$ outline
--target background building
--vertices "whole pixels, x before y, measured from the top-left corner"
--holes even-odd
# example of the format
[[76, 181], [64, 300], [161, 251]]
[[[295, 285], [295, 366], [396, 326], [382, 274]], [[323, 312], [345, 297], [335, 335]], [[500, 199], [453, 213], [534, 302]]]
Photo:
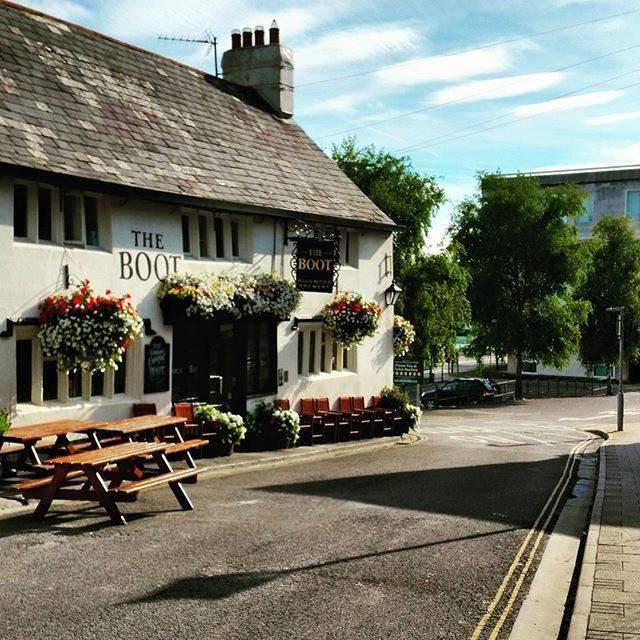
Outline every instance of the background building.
[[[392, 308], [385, 309], [384, 292], [392, 280], [393, 223], [363, 195], [293, 121], [293, 67], [291, 51], [279, 43], [279, 31], [272, 27], [268, 45], [262, 30], [233, 36], [233, 49], [224, 56], [223, 67], [232, 83], [46, 15], [0, 2], [0, 345], [0, 406], [11, 410], [17, 424], [69, 417], [114, 418], [129, 416], [133, 401], [155, 402], [160, 412], [168, 412], [173, 398], [207, 395], [211, 375], [222, 380], [222, 399], [240, 411], [259, 399], [288, 396], [294, 407], [300, 396], [372, 395], [392, 381]], [[338, 347], [316, 317], [333, 294], [306, 292], [294, 317], [284, 322], [259, 320], [218, 322], [207, 325], [164, 325], [156, 295], [159, 280], [171, 272], [274, 272], [291, 278], [292, 237], [329, 233], [338, 235], [341, 265], [337, 289], [360, 292], [384, 307], [378, 334], [348, 351]], [[55, 360], [43, 358], [37, 337], [39, 301], [64, 286], [67, 271], [73, 281], [88, 278], [97, 292], [129, 293], [146, 323], [145, 334], [127, 351], [126, 364], [115, 373], [59, 372]], [[171, 357], [168, 389], [145, 393], [145, 347], [161, 337], [169, 346]]]

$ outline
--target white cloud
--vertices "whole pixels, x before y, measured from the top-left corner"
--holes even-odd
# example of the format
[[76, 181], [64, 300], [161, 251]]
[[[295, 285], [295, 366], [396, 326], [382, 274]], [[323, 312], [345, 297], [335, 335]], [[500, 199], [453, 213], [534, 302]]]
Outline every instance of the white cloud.
[[329, 32], [322, 36], [306, 44], [299, 45], [294, 54], [296, 69], [308, 70], [320, 67], [344, 67], [345, 65], [387, 55], [392, 52], [414, 49], [418, 45], [419, 37], [417, 31], [410, 27], [404, 25], [392, 23], [357, 27], [347, 30]]
[[465, 102], [470, 102], [495, 99], [520, 95], [540, 91], [558, 84], [567, 76], [559, 72], [550, 72], [548, 73], [535, 73], [484, 80], [473, 81], [463, 84], [445, 88], [434, 93], [432, 97], [432, 103]]
[[634, 143], [626, 147], [611, 149], [604, 152], [611, 161], [609, 164], [614, 163], [640, 165], [640, 143]]
[[67, 21], [76, 23], [87, 19], [92, 14], [87, 8], [80, 4], [71, 0], [21, 0], [21, 4], [42, 12], [59, 18]]
[[156, 37], [162, 33], [195, 37], [210, 29], [223, 44], [223, 49], [228, 47], [231, 29], [262, 24], [267, 30], [273, 18], [277, 20], [282, 32], [283, 41], [287, 43], [345, 11], [336, 0], [325, 2], [320, 6], [310, 3], [284, 8], [274, 0], [269, 4], [255, 0], [236, 0], [232, 3], [222, 0], [182, 0], [178, 3], [174, 0], [154, 0], [152, 8], [148, 0], [112, 0], [99, 5], [99, 28], [113, 34], [122, 39], [130, 41]]
[[313, 101], [308, 103], [299, 111], [298, 115], [307, 116], [325, 114], [347, 114], [354, 113], [358, 105], [367, 98], [367, 94], [358, 92], [354, 93], [337, 95], [320, 101]]
[[513, 112], [516, 116], [525, 117], [551, 112], [571, 110], [609, 103], [617, 99], [622, 96], [624, 92], [619, 90], [607, 91], [594, 92], [525, 105], [516, 108]]
[[514, 47], [504, 46], [497, 46], [489, 49], [448, 55], [440, 55], [413, 59], [394, 67], [381, 70], [374, 74], [374, 82], [381, 86], [387, 86], [406, 87], [435, 82], [442, 82], [459, 80], [471, 77], [504, 71], [512, 66], [513, 60]]
[[620, 112], [586, 119], [585, 123], [592, 126], [598, 126], [629, 121], [640, 120], [640, 111], [632, 111], [630, 112]]

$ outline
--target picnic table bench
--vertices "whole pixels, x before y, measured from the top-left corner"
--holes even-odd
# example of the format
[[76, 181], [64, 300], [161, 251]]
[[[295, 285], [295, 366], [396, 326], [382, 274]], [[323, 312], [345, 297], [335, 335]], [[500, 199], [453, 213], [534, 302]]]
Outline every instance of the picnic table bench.
[[[102, 423], [83, 420], [60, 420], [52, 422], [41, 423], [20, 427], [13, 427], [0, 435], [0, 455], [19, 453], [17, 460], [10, 465], [2, 465], [2, 476], [12, 475], [15, 471], [35, 466], [36, 469], [42, 470], [44, 465], [39, 452], [42, 448], [62, 449], [72, 454], [88, 443], [74, 442], [69, 439], [69, 435], [75, 433], [81, 433], [97, 429]], [[46, 445], [43, 441], [48, 438], [56, 438], [51, 445]], [[3, 446], [5, 442], [15, 444], [7, 449]]]
[[164, 452], [168, 455], [180, 453], [190, 468], [197, 468], [190, 451], [207, 445], [208, 441], [204, 439], [195, 439], [185, 440], [181, 430], [186, 421], [184, 417], [149, 415], [145, 415], [97, 425], [90, 430], [89, 434], [97, 449], [101, 446], [100, 437], [119, 437], [122, 442], [132, 442], [136, 439], [157, 442], [161, 440], [167, 430], [173, 438], [173, 442], [169, 443]]
[[[197, 481], [197, 475], [206, 468], [172, 469], [165, 452], [172, 444], [164, 442], [124, 442], [111, 446], [53, 458], [47, 461], [55, 468], [54, 476], [25, 482], [18, 486], [25, 498], [36, 498], [40, 500], [34, 514], [37, 519], [44, 519], [54, 499], [92, 501], [101, 504], [115, 524], [127, 524], [118, 507], [117, 502], [134, 502], [139, 492], [168, 484], [183, 510], [193, 510], [193, 505], [181, 483]], [[160, 473], [150, 473], [143, 465], [153, 459]], [[84, 483], [79, 487], [64, 486], [71, 480], [83, 479]]]

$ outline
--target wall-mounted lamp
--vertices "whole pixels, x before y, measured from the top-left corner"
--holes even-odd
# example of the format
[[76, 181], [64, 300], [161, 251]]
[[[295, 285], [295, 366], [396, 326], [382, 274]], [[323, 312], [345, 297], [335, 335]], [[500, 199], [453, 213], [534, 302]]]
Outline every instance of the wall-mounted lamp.
[[395, 282], [393, 279], [391, 284], [385, 291], [385, 301], [387, 306], [391, 306], [396, 303], [400, 294], [402, 290]]
[[385, 253], [384, 260], [384, 277], [385, 277], [392, 274], [391, 267], [392, 258], [389, 254]]

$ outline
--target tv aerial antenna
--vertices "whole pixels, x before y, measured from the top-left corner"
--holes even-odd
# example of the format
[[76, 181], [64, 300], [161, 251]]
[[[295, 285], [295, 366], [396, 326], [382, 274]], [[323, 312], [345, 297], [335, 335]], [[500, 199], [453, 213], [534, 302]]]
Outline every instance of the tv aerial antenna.
[[219, 77], [218, 63], [217, 46], [218, 42], [217, 37], [207, 30], [204, 34], [203, 38], [197, 39], [198, 38], [175, 37], [160, 34], [159, 39], [168, 41], [193, 43], [204, 44], [208, 45], [205, 56], [208, 56], [212, 49], [214, 54], [214, 62], [215, 76]]

